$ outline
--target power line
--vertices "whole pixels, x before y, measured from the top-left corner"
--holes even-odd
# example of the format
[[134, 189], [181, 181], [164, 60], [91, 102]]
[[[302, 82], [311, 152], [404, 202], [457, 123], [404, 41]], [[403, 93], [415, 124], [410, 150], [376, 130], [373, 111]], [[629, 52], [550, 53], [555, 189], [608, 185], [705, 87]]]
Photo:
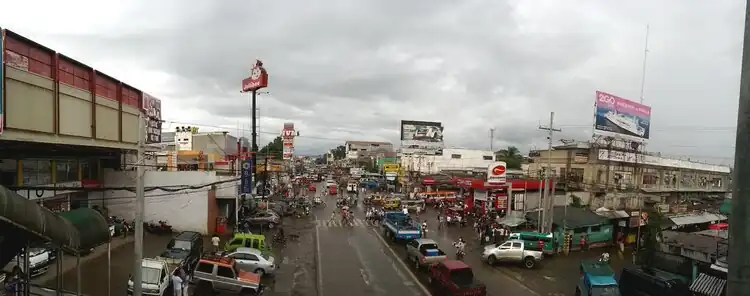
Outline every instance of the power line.
[[[135, 192], [135, 187], [121, 186], [113, 187], [109, 186], [95, 187], [71, 187], [41, 186], [4, 186], [8, 189], [14, 191], [22, 190], [61, 191], [70, 190], [93, 191], [98, 191], [121, 190]], [[200, 185], [177, 185], [165, 186], [145, 187], [144, 191], [147, 192], [158, 190], [169, 192], [176, 192], [184, 190], [196, 189], [200, 189], [221, 184], [237, 181], [240, 178], [233, 178], [233, 179], [218, 181]]]

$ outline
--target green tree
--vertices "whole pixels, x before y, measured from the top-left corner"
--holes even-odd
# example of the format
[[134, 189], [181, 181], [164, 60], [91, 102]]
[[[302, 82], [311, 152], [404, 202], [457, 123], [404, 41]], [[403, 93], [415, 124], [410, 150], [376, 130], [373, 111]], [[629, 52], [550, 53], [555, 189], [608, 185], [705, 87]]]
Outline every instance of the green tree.
[[283, 153], [283, 142], [281, 136], [275, 138], [270, 142], [266, 145], [261, 148], [258, 153], [258, 158], [262, 159], [267, 155], [274, 159], [278, 159], [278, 160], [282, 159]]
[[340, 160], [345, 158], [346, 156], [346, 148], [344, 145], [340, 145], [333, 149], [332, 152], [335, 160]]
[[523, 161], [523, 157], [520, 153], [520, 150], [514, 146], [510, 146], [506, 149], [495, 152], [497, 160], [506, 162], [507, 169], [521, 169], [521, 165]]
[[582, 199], [579, 197], [575, 195], [571, 195], [570, 197], [570, 201], [569, 206], [577, 208], [585, 208], [586, 206], [582, 203]]
[[647, 211], [648, 215], [648, 220], [642, 230], [641, 234], [643, 238], [642, 243], [641, 241], [637, 255], [638, 261], [641, 265], [643, 269], [650, 272], [654, 268], [653, 264], [655, 260], [659, 242], [663, 239], [662, 230], [661, 228], [663, 217], [657, 210]]

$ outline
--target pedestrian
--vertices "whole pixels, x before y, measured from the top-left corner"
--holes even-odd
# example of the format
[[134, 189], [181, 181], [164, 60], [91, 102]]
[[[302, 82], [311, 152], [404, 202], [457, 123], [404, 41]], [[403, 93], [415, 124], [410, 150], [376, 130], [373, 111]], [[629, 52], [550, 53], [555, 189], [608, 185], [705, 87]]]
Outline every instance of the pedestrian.
[[620, 253], [624, 253], [624, 235], [622, 232], [618, 232], [617, 238], [617, 242]]
[[218, 253], [219, 251], [220, 240], [219, 236], [215, 233], [214, 233], [211, 239], [213, 250], [214, 253]]
[[127, 236], [128, 231], [130, 231], [130, 227], [128, 223], [127, 222], [123, 222], [123, 228], [122, 230], [123, 234], [123, 238], [126, 238]]
[[406, 206], [404, 206], [402, 210], [403, 214], [408, 215], [409, 215], [409, 212]]
[[182, 296], [183, 294], [183, 279], [180, 278], [177, 274], [173, 274], [171, 278], [173, 286], [173, 295], [176, 296]]
[[537, 245], [538, 249], [542, 252], [544, 251], [544, 241], [542, 240], [538, 240]]
[[[179, 276], [183, 283], [189, 283], [189, 279], [187, 273], [182, 265], [178, 268], [178, 272]], [[182, 291], [181, 296], [189, 296], [188, 293], [188, 284], [183, 284], [182, 287]]]
[[582, 251], [585, 250], [587, 250], [587, 241], [586, 234], [582, 234], [580, 238], [580, 246]]

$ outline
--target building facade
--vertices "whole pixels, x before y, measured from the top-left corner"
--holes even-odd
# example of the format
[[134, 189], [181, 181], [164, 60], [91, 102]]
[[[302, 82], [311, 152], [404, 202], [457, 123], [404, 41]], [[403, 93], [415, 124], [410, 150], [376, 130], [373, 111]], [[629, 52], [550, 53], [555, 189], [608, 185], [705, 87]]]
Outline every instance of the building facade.
[[486, 173], [488, 166], [492, 164], [495, 160], [494, 153], [489, 150], [457, 149], [455, 148], [445, 148], [442, 155], [416, 155], [412, 154], [399, 156], [401, 165], [405, 171], [418, 172], [425, 174], [436, 174], [442, 171], [456, 171], [477, 172]]
[[194, 127], [178, 127], [175, 132], [165, 133], [163, 145], [157, 153], [157, 165], [159, 170], [166, 171], [196, 171], [201, 170], [233, 173], [236, 168], [237, 155], [242, 152], [247, 152], [249, 144], [245, 137], [238, 138], [226, 132], [200, 132]]
[[[587, 143], [556, 146], [552, 151], [540, 150], [529, 153], [532, 160], [528, 170], [530, 175], [539, 177], [543, 176], [549, 159], [551, 166], [551, 174], [555, 176], [556, 182], [572, 191], [580, 191], [593, 193], [594, 197], [614, 193], [640, 192], [656, 198], [665, 203], [673, 203], [680, 199], [692, 197], [724, 195], [731, 191], [730, 185], [731, 169], [727, 166], [716, 165], [663, 157], [651, 154], [645, 154], [622, 150], [592, 147]], [[596, 202], [595, 197], [591, 202]]]
[[378, 155], [386, 152], [390, 152], [394, 151], [393, 144], [386, 142], [360, 141], [348, 141], [345, 143], [346, 153], [346, 159], [355, 159], [359, 157], [374, 157]]
[[11, 187], [42, 187], [55, 189], [20, 189], [15, 192], [40, 203], [55, 211], [63, 211], [86, 205], [88, 200], [84, 187], [95, 187], [100, 185], [102, 168], [121, 168], [126, 164], [123, 155], [136, 150], [140, 127], [145, 139], [159, 141], [160, 131], [158, 117], [156, 127], [139, 123], [139, 116], [147, 109], [156, 107], [160, 115], [160, 103], [154, 103], [153, 97], [130, 85], [9, 30], [2, 30], [2, 63], [0, 101], [0, 184]]

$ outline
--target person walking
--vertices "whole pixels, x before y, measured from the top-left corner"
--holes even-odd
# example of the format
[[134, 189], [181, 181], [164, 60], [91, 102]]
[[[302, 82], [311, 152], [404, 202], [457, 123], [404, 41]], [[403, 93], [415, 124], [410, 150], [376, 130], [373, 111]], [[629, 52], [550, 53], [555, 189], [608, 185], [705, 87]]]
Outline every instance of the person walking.
[[178, 274], [173, 274], [171, 280], [172, 280], [173, 288], [173, 295], [176, 296], [183, 296], [183, 281]]
[[214, 233], [211, 239], [213, 250], [214, 253], [218, 253], [219, 252], [220, 240], [219, 236], [215, 233]]

